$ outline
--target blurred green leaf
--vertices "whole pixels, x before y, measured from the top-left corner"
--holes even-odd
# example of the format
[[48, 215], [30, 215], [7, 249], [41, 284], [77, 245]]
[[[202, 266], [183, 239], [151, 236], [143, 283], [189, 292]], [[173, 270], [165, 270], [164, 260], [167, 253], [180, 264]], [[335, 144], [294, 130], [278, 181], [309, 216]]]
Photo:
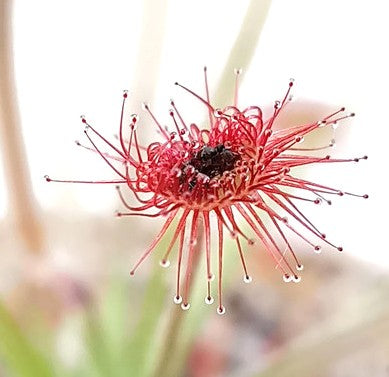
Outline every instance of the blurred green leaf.
[[50, 377], [55, 376], [53, 364], [50, 359], [41, 353], [38, 349], [34, 347], [2, 302], [0, 302], [0, 356], [4, 361], [8, 370], [11, 372], [13, 376], [24, 377]]
[[[157, 330], [160, 323], [161, 314], [165, 305], [167, 289], [163, 275], [163, 271], [156, 262], [144, 292], [142, 309], [140, 310], [138, 323], [133, 324], [138, 315], [134, 315], [131, 306], [132, 299], [128, 296], [134, 288], [132, 283], [128, 286], [129, 282], [125, 279], [118, 279], [113, 276], [109, 287], [100, 307], [93, 306], [89, 309], [86, 319], [86, 350], [89, 358], [83, 369], [93, 372], [93, 376], [106, 377], [122, 377], [135, 376], [140, 377], [148, 375], [155, 360], [157, 352], [156, 347]], [[167, 247], [168, 235], [161, 243], [154, 254], [159, 255], [158, 249], [162, 251]], [[131, 333], [128, 333], [128, 328], [133, 329]]]
[[[156, 358], [155, 342], [157, 330], [166, 300], [167, 288], [163, 278], [163, 272], [157, 263], [153, 268], [153, 273], [149, 281], [146, 289], [144, 301], [139, 322], [136, 327], [133, 334], [122, 353], [123, 357], [126, 362], [126, 376], [148, 376]], [[163, 248], [166, 242], [162, 242], [161, 247]]]
[[113, 376], [112, 370], [114, 365], [110, 356], [110, 351], [111, 351], [104, 335], [104, 331], [102, 329], [101, 323], [97, 314], [95, 313], [88, 313], [86, 323], [86, 339], [87, 351], [90, 358], [89, 360], [91, 368], [98, 376]]
[[101, 308], [91, 307], [87, 313], [86, 324], [86, 339], [87, 351], [89, 355], [92, 368], [98, 376], [121, 376], [121, 350], [123, 349], [125, 338], [125, 333], [122, 329], [126, 328], [128, 289], [126, 282], [122, 280], [112, 279], [109, 286], [107, 293], [104, 297]]

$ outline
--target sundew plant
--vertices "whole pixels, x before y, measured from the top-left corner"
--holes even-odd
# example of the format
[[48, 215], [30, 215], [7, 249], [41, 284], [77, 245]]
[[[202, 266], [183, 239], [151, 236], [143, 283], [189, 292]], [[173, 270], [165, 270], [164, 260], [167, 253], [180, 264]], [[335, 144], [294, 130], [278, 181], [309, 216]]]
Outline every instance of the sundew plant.
[[[367, 198], [367, 194], [359, 195], [328, 186], [323, 182], [315, 182], [300, 178], [293, 173], [295, 168], [307, 165], [355, 162], [367, 159], [367, 156], [341, 159], [332, 157], [324, 151], [332, 146], [332, 141], [325, 147], [309, 148], [303, 147], [304, 137], [322, 127], [337, 127], [339, 122], [353, 116], [342, 107], [312, 123], [292, 125], [286, 129], [275, 130], [273, 126], [280, 113], [286, 111], [292, 98], [291, 93], [294, 83], [292, 78], [282, 100], [275, 101], [272, 114], [266, 117], [256, 104], [240, 110], [237, 102], [240, 68], [235, 71], [236, 78], [234, 102], [222, 108], [215, 108], [210, 101], [206, 67], [204, 69], [205, 97], [201, 96], [181, 84], [175, 83], [197, 100], [203, 103], [209, 115], [208, 123], [203, 127], [184, 119], [173, 100], [169, 111], [172, 124], [170, 128], [162, 126], [148, 104], [144, 104], [144, 109], [157, 134], [157, 140], [146, 146], [140, 145], [137, 134], [150, 125], [144, 120], [140, 121], [137, 114], [132, 114], [130, 124], [124, 124], [124, 115], [126, 110], [127, 90], [123, 95], [117, 144], [111, 142], [82, 116], [88, 145], [77, 144], [97, 153], [114, 172], [117, 178], [106, 181], [65, 181], [45, 176], [48, 182], [58, 182], [112, 184], [116, 185], [122, 204], [127, 211], [116, 213], [119, 217], [128, 216], [165, 217], [164, 225], [151, 244], [130, 272], [132, 276], [143, 260], [152, 253], [175, 219], [178, 220], [160, 265], [167, 268], [170, 264], [169, 257], [176, 241], [178, 245], [175, 304], [180, 304], [183, 310], [190, 309], [190, 290], [194, 261], [200, 251], [195, 246], [199, 237], [199, 221], [204, 232], [207, 288], [205, 303], [212, 304], [211, 284], [215, 277], [211, 263], [211, 239], [217, 234], [217, 312], [222, 315], [226, 311], [222, 299], [222, 284], [224, 249], [224, 237], [226, 232], [235, 240], [244, 273], [244, 281], [249, 284], [252, 280], [245, 260], [242, 240], [253, 246], [256, 240], [242, 230], [240, 223], [245, 222], [272, 257], [276, 266], [281, 271], [285, 282], [299, 282], [301, 278], [299, 273], [303, 268], [288, 237], [291, 232], [312, 247], [313, 252], [320, 253], [322, 242], [342, 252], [342, 246], [334, 245], [299, 208], [299, 201], [331, 205], [330, 195], [342, 196], [346, 195]], [[130, 205], [122, 191], [121, 186], [126, 186], [139, 203], [139, 207]], [[96, 139], [104, 144], [105, 150], [98, 146]], [[125, 130], [129, 130], [128, 141], [125, 136]]]

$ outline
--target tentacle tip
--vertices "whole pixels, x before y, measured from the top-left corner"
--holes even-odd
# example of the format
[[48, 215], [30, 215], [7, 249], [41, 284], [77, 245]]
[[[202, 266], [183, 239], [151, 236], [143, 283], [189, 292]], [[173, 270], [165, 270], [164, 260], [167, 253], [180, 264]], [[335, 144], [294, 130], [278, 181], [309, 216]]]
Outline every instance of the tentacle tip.
[[128, 90], [123, 90], [123, 97], [125, 100], [128, 96]]
[[368, 194], [364, 194], [363, 197], [363, 198], [368, 199], [369, 197], [369, 195]]
[[231, 230], [230, 235], [232, 239], [237, 239], [238, 237], [238, 233], [234, 231], [232, 231]]
[[179, 83], [177, 82], [175, 82], [174, 85], [179, 85]]
[[296, 283], [299, 283], [301, 280], [301, 276], [299, 276], [295, 274], [292, 278], [292, 281]]
[[297, 264], [296, 267], [296, 268], [298, 271], [302, 271], [304, 268], [305, 267], [301, 264]]
[[226, 311], [225, 307], [222, 305], [220, 305], [217, 309], [217, 313], [220, 315], [224, 315]]
[[130, 276], [134, 276], [135, 275], [135, 271], [133, 270], [130, 271]]
[[133, 113], [135, 114], [131, 114], [131, 116], [130, 116], [132, 124], [130, 124], [130, 127], [135, 130], [136, 130], [138, 118], [139, 117], [137, 113]]
[[122, 217], [122, 213], [118, 211], [115, 211], [114, 215], [115, 213], [115, 217]]
[[205, 297], [205, 303], [208, 305], [210, 305], [214, 303], [214, 298], [212, 296], [209, 296]]
[[292, 278], [289, 274], [285, 273], [283, 276], [283, 281], [287, 283], [291, 281], [292, 279]]
[[173, 299], [174, 303], [177, 304], [181, 304], [182, 302], [182, 297], [179, 295], [175, 295]]
[[214, 274], [210, 274], [207, 276], [207, 280], [210, 282], [211, 282], [215, 279], [215, 275]]
[[44, 179], [48, 182], [51, 182], [52, 180], [48, 175], [44, 175]]
[[340, 252], [344, 251], [343, 250], [343, 247], [339, 246], [338, 248], [337, 246], [337, 250]]
[[190, 306], [190, 304], [188, 303], [182, 303], [181, 306], [182, 310], [186, 311], [189, 310]]
[[203, 69], [205, 73], [207, 70], [207, 66], [204, 66]]
[[321, 246], [317, 245], [314, 247], [314, 252], [318, 254], [319, 254], [323, 251], [322, 250]]
[[339, 110], [341, 111], [345, 111], [345, 107], [343, 107]]
[[245, 275], [243, 279], [246, 284], [248, 284], [252, 282], [252, 277], [248, 275]]
[[82, 145], [81, 144], [78, 140], [75, 140], [74, 143], [78, 146]]
[[162, 259], [160, 262], [160, 266], [164, 268], [168, 268], [170, 265], [170, 261], [165, 259]]

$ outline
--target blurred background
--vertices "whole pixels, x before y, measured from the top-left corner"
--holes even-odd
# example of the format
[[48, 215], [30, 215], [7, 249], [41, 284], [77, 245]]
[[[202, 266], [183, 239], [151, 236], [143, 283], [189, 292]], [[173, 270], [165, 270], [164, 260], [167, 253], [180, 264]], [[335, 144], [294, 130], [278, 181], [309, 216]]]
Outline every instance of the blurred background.
[[[1, 145], [0, 188], [0, 376], [79, 376], [260, 377], [295, 376], [304, 377], [389, 376], [389, 249], [386, 234], [388, 206], [386, 180], [388, 73], [387, 38], [389, 34], [387, 2], [283, 0], [202, 1], [95, 1], [1, 0], [0, 109]], [[317, 120], [343, 105], [358, 115], [335, 131], [336, 144], [330, 155], [346, 157], [370, 156], [368, 161], [306, 169], [302, 174], [328, 186], [370, 196], [368, 200], [351, 197], [334, 198], [332, 206], [303, 206], [304, 211], [334, 242], [345, 247], [342, 255], [326, 247], [319, 257], [303, 245], [296, 248], [305, 267], [300, 284], [286, 284], [260, 245], [246, 251], [254, 283], [244, 285], [234, 245], [227, 245], [224, 287], [227, 314], [218, 317], [215, 306], [204, 305], [205, 283], [200, 276], [194, 287], [191, 310], [183, 312], [172, 302], [176, 263], [166, 270], [158, 266], [165, 242], [131, 279], [128, 272], [161, 227], [162, 219], [114, 218], [114, 211], [121, 208], [113, 185], [48, 184], [42, 176], [65, 179], [110, 179], [114, 175], [99, 157], [75, 146], [74, 140], [82, 139], [81, 113], [108, 138], [117, 134], [123, 88], [129, 90], [128, 113], [139, 113], [144, 120], [139, 133], [144, 144], [156, 139], [154, 127], [142, 114], [141, 103], [147, 101], [163, 124], [169, 123], [169, 100], [173, 97], [187, 120], [201, 125], [206, 117], [203, 107], [172, 84], [177, 81], [202, 94], [203, 90], [202, 66], [207, 65], [211, 92], [216, 107], [227, 105], [235, 67], [244, 69], [239, 95], [240, 106], [258, 105], [267, 108], [284, 94], [290, 76], [295, 78], [295, 100], [281, 118], [280, 126]], [[321, 132], [306, 144], [325, 145], [333, 137], [332, 133]]]

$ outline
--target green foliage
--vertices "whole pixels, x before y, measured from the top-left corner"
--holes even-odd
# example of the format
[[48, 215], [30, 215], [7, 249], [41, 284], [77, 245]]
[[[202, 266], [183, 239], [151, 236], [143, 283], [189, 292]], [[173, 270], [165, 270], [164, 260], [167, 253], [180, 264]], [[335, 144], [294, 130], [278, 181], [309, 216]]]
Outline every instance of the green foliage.
[[7, 370], [15, 377], [51, 377], [55, 376], [54, 369], [51, 359], [46, 355], [42, 354], [31, 342], [6, 308], [2, 302], [0, 302], [0, 357], [4, 362]]

